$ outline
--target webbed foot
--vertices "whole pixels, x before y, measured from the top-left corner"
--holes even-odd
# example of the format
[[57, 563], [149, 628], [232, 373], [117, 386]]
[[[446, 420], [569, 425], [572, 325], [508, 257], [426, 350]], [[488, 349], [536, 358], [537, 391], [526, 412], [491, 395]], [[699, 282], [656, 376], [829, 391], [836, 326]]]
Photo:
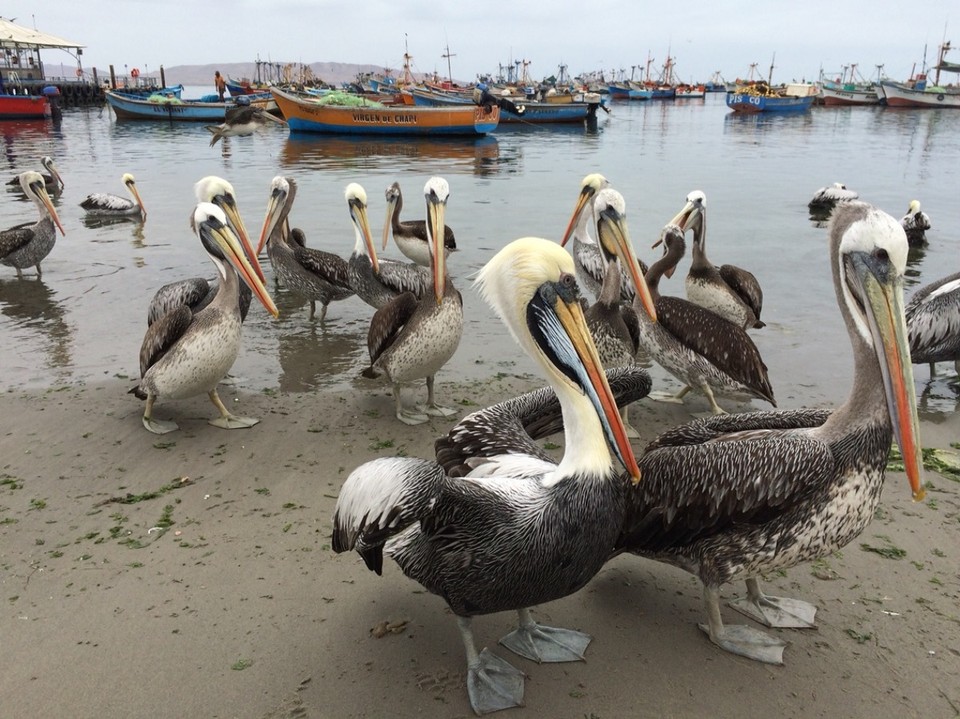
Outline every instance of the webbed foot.
[[500, 643], [518, 655], [539, 663], [556, 663], [583, 660], [585, 651], [591, 640], [590, 635], [574, 630], [544, 626], [534, 623], [523, 625], [501, 639]]
[[709, 626], [705, 624], [699, 624], [700, 629], [707, 633], [714, 644], [729, 652], [765, 663], [783, 665], [783, 652], [786, 642], [753, 628], [743, 625], [726, 625], [715, 634], [711, 632]]
[[471, 706], [478, 715], [510, 708], [522, 705], [525, 674], [488, 650], [484, 649], [479, 655], [479, 661], [468, 667], [467, 686]]

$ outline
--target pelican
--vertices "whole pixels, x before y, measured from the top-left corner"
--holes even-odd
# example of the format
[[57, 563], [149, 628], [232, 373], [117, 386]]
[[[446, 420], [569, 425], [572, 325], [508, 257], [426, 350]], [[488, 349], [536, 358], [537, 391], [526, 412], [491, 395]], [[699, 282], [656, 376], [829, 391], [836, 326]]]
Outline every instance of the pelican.
[[246, 104], [241, 104], [240, 100], [245, 98], [240, 97], [237, 101], [237, 105], [227, 109], [224, 122], [219, 125], [204, 126], [213, 134], [209, 146], [213, 146], [221, 139], [226, 137], [245, 136], [250, 135], [266, 126], [268, 122], [272, 122], [285, 125], [285, 121], [270, 114], [263, 106]]
[[134, 199], [132, 200], [108, 193], [94, 193], [87, 196], [80, 204], [88, 216], [103, 217], [117, 217], [140, 216], [141, 220], [146, 220], [146, 211], [136, 185], [134, 176], [126, 172], [122, 177], [122, 182]]
[[212, 302], [196, 314], [185, 304], [165, 315], [148, 328], [140, 352], [141, 381], [129, 392], [146, 401], [143, 419], [144, 428], [161, 435], [178, 429], [176, 423], [156, 420], [151, 414], [156, 398], [181, 399], [205, 392], [221, 415], [209, 423], [227, 429], [253, 426], [260, 420], [233, 416], [223, 404], [215, 388], [232, 366], [239, 352], [241, 337], [241, 323], [238, 296], [240, 277], [246, 282], [271, 314], [276, 317], [278, 311], [260, 279], [251, 266], [239, 241], [228, 225], [225, 213], [213, 203], [199, 203], [194, 214], [195, 232], [219, 272], [219, 288]]
[[526, 237], [505, 246], [481, 271], [477, 280], [482, 296], [495, 309], [519, 344], [543, 369], [561, 404], [566, 437], [564, 458], [548, 475], [530, 479], [507, 475], [478, 479], [450, 478], [434, 461], [396, 457], [375, 459], [353, 470], [341, 489], [334, 514], [332, 544], [336, 553], [356, 549], [371, 570], [381, 574], [384, 552], [394, 559], [406, 575], [443, 598], [456, 617], [467, 656], [467, 689], [472, 708], [478, 715], [521, 704], [524, 674], [488, 650], [477, 651], [471, 626], [473, 616], [512, 610], [518, 611], [519, 627], [500, 642], [513, 651], [541, 663], [580, 660], [591, 637], [580, 632], [537, 625], [529, 614], [532, 606], [569, 595], [585, 585], [604, 562], [618, 534], [618, 523], [625, 489], [607, 443], [632, 477], [638, 477], [632, 451], [584, 321], [571, 257], [554, 242]]
[[[418, 298], [412, 291], [403, 292], [375, 312], [368, 333], [368, 342], [371, 364], [362, 374], [369, 378], [386, 376], [393, 385], [397, 418], [407, 424], [414, 425], [426, 422], [430, 415], [447, 417], [455, 414], [455, 410], [438, 405], [435, 400], [434, 386], [435, 374], [454, 354], [459, 344], [463, 327], [462, 297], [451, 282], [447, 272], [442, 230], [449, 189], [448, 182], [439, 176], [428, 179], [424, 189], [427, 211], [426, 230], [433, 282], [433, 293]], [[422, 413], [403, 407], [401, 385], [425, 377], [428, 394], [427, 404]]]
[[[43, 156], [41, 159], [41, 165], [47, 172], [41, 174], [48, 192], [55, 195], [59, 194], [65, 185], [61, 175], [56, 167], [53, 159], [49, 156]], [[20, 188], [20, 176], [18, 175], [9, 180], [6, 184], [10, 187]]]
[[[592, 201], [599, 192], [611, 184], [602, 174], [592, 173], [584, 177], [581, 183], [581, 190], [574, 210], [560, 243], [562, 247], [573, 237], [572, 252], [579, 282], [596, 297], [600, 295], [607, 263], [598, 245], [589, 235], [588, 227], [597, 220], [586, 209], [592, 209]], [[621, 299], [632, 304], [635, 294], [634, 286], [628, 275], [621, 274]], [[646, 274], [648, 267], [638, 259], [641, 274]]]
[[32, 266], [36, 267], [38, 277], [42, 275], [40, 263], [51, 252], [56, 240], [56, 229], [60, 229], [61, 235], [65, 233], [45, 186], [42, 175], [35, 171], [27, 171], [20, 174], [19, 179], [21, 188], [26, 196], [33, 201], [37, 208], [40, 216], [37, 222], [21, 224], [0, 232], [0, 264], [15, 267], [18, 279], [22, 279], [22, 268]]
[[[403, 254], [418, 265], [425, 267], [430, 267], [430, 254], [425, 220], [400, 221], [400, 215], [403, 205], [402, 196], [399, 183], [395, 182], [386, 190], [387, 210], [382, 236], [382, 249], [386, 250], [391, 229], [397, 246]], [[453, 230], [445, 225], [443, 229], [445, 254], [456, 250], [456, 243]]]
[[[248, 234], [238, 208], [234, 189], [231, 183], [217, 176], [206, 176], [193, 185], [197, 203], [208, 202], [215, 204], [224, 212], [229, 226], [241, 243], [250, 264], [260, 280], [264, 282], [264, 275], [256, 254], [253, 250]], [[195, 313], [207, 306], [214, 298], [219, 290], [217, 284], [202, 277], [194, 277], [166, 284], [155, 293], [148, 307], [148, 327], [166, 313], [182, 305], [187, 305]], [[245, 320], [252, 298], [252, 291], [246, 283], [239, 283], [239, 298], [241, 321]], [[195, 216], [191, 213], [190, 222], [192, 228]]]
[[271, 194], [258, 245], [258, 252], [266, 244], [272, 266], [287, 288], [309, 299], [310, 303], [309, 319], [313, 321], [316, 311], [316, 301], [321, 301], [320, 321], [323, 322], [330, 302], [345, 299], [355, 294], [350, 284], [347, 262], [338, 255], [312, 248], [306, 247], [302, 232], [298, 233], [297, 239], [292, 238], [288, 219], [297, 191], [297, 182], [291, 177], [275, 176], [271, 183]]
[[837, 204], [858, 199], [859, 196], [857, 192], [850, 190], [843, 184], [835, 181], [832, 185], [820, 188], [814, 195], [808, 204], [808, 209], [812, 212], [822, 213], [831, 211]]
[[911, 359], [913, 363], [929, 363], [931, 377], [935, 375], [935, 362], [953, 361], [958, 375], [960, 377], [960, 271], [927, 285], [916, 291], [907, 304], [905, 312], [908, 330]]
[[745, 329], [762, 328], [766, 324], [760, 320], [763, 295], [760, 285], [752, 273], [739, 267], [727, 264], [716, 267], [707, 258], [705, 246], [706, 234], [706, 198], [702, 191], [696, 190], [687, 195], [685, 208], [671, 221], [683, 230], [693, 229], [692, 264], [686, 279], [686, 293], [688, 301], [710, 310]]
[[715, 399], [714, 393], [743, 393], [767, 401], [776, 406], [766, 367], [755, 344], [742, 328], [709, 310], [677, 297], [664, 297], [659, 294], [659, 281], [663, 274], [672, 274], [685, 250], [682, 228], [669, 223], [662, 232], [660, 242], [664, 243], [664, 256], [650, 267], [646, 275], [646, 282], [655, 300], [657, 322], [651, 322], [639, 312], [641, 345], [655, 361], [686, 385], [677, 395], [668, 398], [656, 393], [650, 394], [655, 400], [681, 402], [683, 397], [690, 389], [697, 389], [706, 396], [715, 415], [724, 412]]
[[832, 413], [807, 410], [752, 413], [712, 418], [667, 431], [652, 442], [639, 462], [643, 480], [629, 492], [623, 530], [614, 553], [629, 552], [684, 568], [701, 579], [707, 623], [700, 627], [723, 649], [763, 662], [782, 663], [783, 642], [751, 627], [723, 625], [719, 606], [719, 588], [727, 582], [746, 579], [747, 596], [733, 605], [767, 627], [814, 627], [815, 606], [801, 601], [763, 595], [757, 577], [830, 554], [848, 544], [862, 532], [878, 508], [892, 436], [900, 446], [914, 500], [923, 498], [916, 403], [903, 309], [903, 280], [908, 247], [902, 230], [894, 218], [862, 202], [851, 202], [836, 208], [830, 226], [830, 257], [837, 300], [849, 334], [854, 361], [854, 383], [848, 399]]
[[380, 309], [402, 292], [410, 291], [420, 298], [434, 281], [426, 266], [378, 259], [370, 232], [367, 211], [367, 196], [363, 187], [356, 183], [350, 183], [344, 191], [355, 230], [355, 247], [348, 261], [350, 283], [358, 297], [376, 309]]
[[907, 213], [901, 218], [900, 222], [906, 234], [908, 242], [911, 247], [921, 247], [927, 244], [925, 234], [931, 227], [929, 218], [927, 214], [921, 210], [921, 206], [919, 200], [911, 200], [908, 207]]

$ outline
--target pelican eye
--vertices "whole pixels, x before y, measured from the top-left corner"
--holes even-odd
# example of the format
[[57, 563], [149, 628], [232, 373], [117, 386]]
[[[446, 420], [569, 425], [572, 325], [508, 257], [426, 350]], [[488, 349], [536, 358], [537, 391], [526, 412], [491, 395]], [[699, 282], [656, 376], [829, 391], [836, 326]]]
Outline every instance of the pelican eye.
[[874, 257], [879, 260], [883, 262], [889, 262], [889, 255], [887, 251], [883, 248], [877, 248], [874, 252]]

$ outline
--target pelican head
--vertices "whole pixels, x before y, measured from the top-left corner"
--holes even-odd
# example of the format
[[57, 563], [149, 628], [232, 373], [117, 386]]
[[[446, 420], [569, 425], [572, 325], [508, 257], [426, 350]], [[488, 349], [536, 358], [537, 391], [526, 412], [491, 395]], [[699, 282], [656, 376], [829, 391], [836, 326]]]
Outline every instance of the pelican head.
[[602, 175], [598, 173], [592, 173], [585, 176], [581, 182], [581, 188], [575, 208], [560, 243], [562, 248], [568, 242], [579, 222], [582, 214], [585, 209], [598, 192], [609, 185], [609, 181]]
[[864, 202], [843, 203], [833, 214], [830, 223], [831, 255], [839, 303], [852, 328], [851, 335], [861, 340], [876, 356], [882, 377], [890, 421], [904, 460], [905, 471], [915, 500], [923, 499], [921, 456], [914, 384], [903, 304], [903, 285], [909, 244], [901, 225], [889, 215]]
[[706, 201], [705, 192], [698, 190], [694, 190], [687, 195], [684, 207], [668, 224], [678, 226], [683, 233], [691, 229], [694, 231], [694, 242], [702, 245], [705, 238], [705, 217]]
[[253, 249], [246, 228], [238, 209], [234, 189], [231, 183], [218, 176], [206, 176], [194, 184], [194, 192], [197, 202], [210, 202], [221, 208], [226, 216], [229, 224], [241, 243], [247, 255], [254, 270], [262, 282], [265, 278], [257, 256]]
[[144, 205], [137, 188], [134, 176], [129, 173], [124, 173], [122, 177], [122, 182], [131, 194], [140, 209], [142, 219], [146, 220], [147, 213]]
[[45, 181], [42, 175], [35, 171], [27, 171], [19, 174], [19, 180], [21, 188], [26, 196], [34, 201], [41, 212], [46, 212], [50, 217], [60, 231], [61, 235], [65, 236], [65, 232], [47, 191]]
[[193, 224], [197, 235], [205, 249], [218, 266], [222, 281], [226, 279], [227, 268], [225, 262], [229, 262], [242, 280], [246, 283], [268, 311], [275, 317], [280, 313], [265, 288], [263, 283], [254, 271], [238, 238], [229, 225], [226, 214], [215, 203], [201, 202], [196, 206], [193, 217]]
[[66, 186], [55, 164], [51, 156], [45, 156], [41, 158], [41, 165], [47, 170], [54, 182], [53, 181], [55, 193]]
[[[652, 247], [654, 248], [662, 244], [664, 248], [662, 253], [666, 256], [672, 252], [676, 254], [679, 260], [685, 253], [686, 248], [683, 230], [677, 225], [670, 222], [661, 231], [660, 237]], [[666, 269], [664, 273], [668, 278], [672, 277], [676, 269], [676, 263]]]
[[617, 408], [584, 317], [572, 258], [555, 243], [539, 238], [522, 238], [507, 245], [490, 260], [479, 273], [476, 283], [483, 297], [505, 323], [514, 338], [544, 369], [561, 402], [568, 448], [559, 470], [595, 469], [607, 470], [611, 468], [609, 445], [634, 479], [639, 481], [639, 470]]
[[398, 182], [394, 182], [385, 190], [386, 208], [386, 215], [382, 238], [382, 249], [385, 251], [389, 240], [389, 233], [391, 226], [393, 215], [397, 208], [398, 203], [402, 206], [402, 196], [400, 187]]
[[426, 228], [434, 280], [435, 297], [438, 305], [442, 302], [445, 289], [446, 273], [444, 244], [445, 212], [446, 205], [449, 195], [449, 184], [444, 178], [434, 176], [425, 183], [424, 192], [426, 204]]
[[907, 212], [907, 215], [915, 215], [921, 211], [921, 203], [915, 199], [910, 201]]
[[379, 265], [370, 230], [367, 212], [367, 195], [363, 187], [357, 183], [349, 183], [345, 190], [345, 198], [347, 202], [350, 214], [355, 230], [355, 251], [367, 255], [370, 259], [374, 273], [379, 271]]
[[278, 174], [271, 180], [270, 191], [270, 196], [255, 255], [259, 255], [268, 239], [272, 236], [277, 227], [289, 215], [289, 208], [296, 191], [296, 181], [292, 178], [288, 178]]

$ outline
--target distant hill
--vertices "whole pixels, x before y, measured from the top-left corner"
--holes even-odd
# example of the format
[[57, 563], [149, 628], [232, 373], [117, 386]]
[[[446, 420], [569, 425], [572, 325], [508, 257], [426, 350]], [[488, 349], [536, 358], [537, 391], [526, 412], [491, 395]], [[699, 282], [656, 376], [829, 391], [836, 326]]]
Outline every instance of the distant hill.
[[[168, 85], [180, 84], [193, 86], [212, 85], [215, 71], [219, 70], [224, 77], [237, 81], [246, 78], [254, 81], [257, 77], [257, 65], [252, 62], [247, 63], [228, 63], [197, 65], [184, 65], [164, 67], [164, 79]], [[382, 73], [385, 68], [381, 65], [373, 65], [327, 62], [315, 62], [307, 64], [315, 77], [333, 85], [354, 80], [359, 73]], [[263, 81], [282, 81], [284, 67], [289, 65], [291, 73], [299, 72], [299, 63], [261, 63], [260, 76]], [[159, 77], [159, 72], [151, 70], [148, 76]], [[394, 76], [398, 76], [401, 71], [392, 68]], [[108, 74], [98, 69], [99, 73], [108, 78]]]

